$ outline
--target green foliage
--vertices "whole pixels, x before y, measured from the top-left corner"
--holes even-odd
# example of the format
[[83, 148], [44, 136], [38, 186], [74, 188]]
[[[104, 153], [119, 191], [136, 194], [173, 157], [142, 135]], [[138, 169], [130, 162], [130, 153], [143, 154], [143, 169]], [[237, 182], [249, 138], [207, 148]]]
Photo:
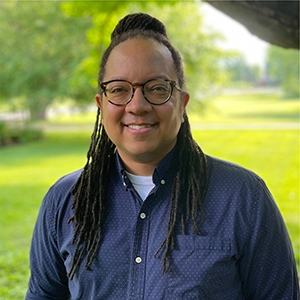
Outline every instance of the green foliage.
[[204, 29], [201, 13], [201, 3], [197, 3], [186, 1], [164, 1], [106, 2], [73, 2], [63, 3], [63, 10], [70, 15], [74, 17], [80, 17], [88, 15], [92, 16], [93, 20], [93, 26], [87, 30], [87, 34], [88, 40], [94, 47], [89, 57], [82, 65], [82, 73], [88, 75], [91, 81], [98, 72], [99, 60], [104, 50], [108, 45], [110, 41], [110, 34], [118, 21], [128, 13], [141, 12], [148, 13], [162, 21], [167, 28], [168, 34], [171, 41], [183, 56], [184, 64], [189, 92], [194, 100], [190, 107], [196, 107], [204, 99], [211, 95], [220, 84], [224, 82], [225, 77], [219, 65], [219, 60], [225, 56], [226, 54], [217, 48], [216, 44], [218, 40], [222, 38], [219, 34]]
[[129, 2], [107, 1], [86, 2], [82, 1], [71, 1], [62, 3], [61, 8], [71, 18], [79, 19], [89, 17], [92, 21], [89, 27], [84, 29], [84, 33], [86, 37], [84, 43], [88, 44], [89, 50], [74, 71], [74, 74], [70, 81], [70, 86], [73, 92], [70, 96], [76, 99], [82, 94], [90, 101], [98, 87], [97, 80], [97, 76], [99, 69], [101, 55], [108, 46], [110, 42], [110, 34], [120, 18], [125, 14]]
[[237, 83], [241, 82], [254, 83], [258, 81], [260, 74], [260, 70], [259, 66], [250, 66], [246, 61], [245, 57], [241, 54], [236, 52], [232, 52], [230, 56], [229, 56], [223, 60], [223, 65], [225, 70], [228, 74], [230, 83], [235, 85]]
[[282, 86], [285, 97], [300, 97], [299, 76], [299, 51], [297, 50], [286, 49], [275, 46], [270, 46], [268, 50], [267, 57], [267, 70], [268, 74], [271, 78], [274, 84], [279, 84]]
[[9, 130], [7, 126], [4, 122], [0, 122], [0, 145], [4, 143], [5, 143], [6, 140], [10, 139], [10, 137], [11, 135]]
[[6, 146], [13, 145], [21, 143], [25, 143], [38, 140], [42, 138], [43, 137], [43, 133], [41, 129], [26, 127], [22, 127], [18, 126], [16, 127], [12, 127], [8, 126], [5, 122], [0, 122], [0, 147], [2, 146]]
[[0, 53], [0, 103], [9, 103], [12, 108], [30, 109], [32, 119], [43, 119], [47, 107], [56, 100], [73, 99], [79, 103], [89, 103], [97, 90], [97, 76], [101, 54], [110, 42], [110, 34], [118, 21], [128, 13], [142, 11], [157, 17], [164, 22], [168, 30], [170, 39], [183, 55], [188, 86], [192, 98], [196, 100], [191, 106], [195, 106], [214, 92], [220, 83], [224, 81], [225, 77], [219, 66], [219, 59], [226, 54], [216, 48], [216, 42], [221, 38], [218, 34], [206, 31], [202, 22], [201, 11], [201, 3], [174, 1], [71, 1], [67, 2], [45, 1], [40, 2], [32, 1], [5, 1], [0, 3], [0, 42], [1, 46]]
[[[1, 47], [0, 52], [0, 85], [0, 100], [4, 103], [21, 96], [23, 107], [30, 110], [32, 119], [38, 119], [44, 117], [46, 107], [56, 99], [66, 97], [75, 94], [79, 97], [78, 92], [70, 90], [70, 83], [73, 78], [73, 72], [89, 52], [89, 48], [85, 40], [85, 31], [90, 23], [89, 18], [72, 19], [60, 10], [60, 3], [55, 1], [37, 2], [7, 1], [0, 3], [0, 17], [1, 21], [0, 40]], [[82, 86], [87, 86], [85, 81]]]

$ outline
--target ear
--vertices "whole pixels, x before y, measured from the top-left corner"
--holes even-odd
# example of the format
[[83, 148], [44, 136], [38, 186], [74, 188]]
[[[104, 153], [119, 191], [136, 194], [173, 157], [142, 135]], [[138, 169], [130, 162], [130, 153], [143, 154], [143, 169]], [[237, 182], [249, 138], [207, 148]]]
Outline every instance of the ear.
[[95, 100], [97, 105], [101, 110], [102, 108], [102, 100], [101, 102], [102, 98], [100, 94], [96, 94], [95, 96]]
[[190, 95], [186, 92], [185, 91], [182, 97], [183, 104], [182, 108], [182, 112], [181, 121], [183, 124], [184, 120], [184, 115], [186, 107], [189, 101]]
[[186, 92], [184, 92], [183, 99], [183, 104], [185, 109], [189, 101], [190, 97], [190, 95]]

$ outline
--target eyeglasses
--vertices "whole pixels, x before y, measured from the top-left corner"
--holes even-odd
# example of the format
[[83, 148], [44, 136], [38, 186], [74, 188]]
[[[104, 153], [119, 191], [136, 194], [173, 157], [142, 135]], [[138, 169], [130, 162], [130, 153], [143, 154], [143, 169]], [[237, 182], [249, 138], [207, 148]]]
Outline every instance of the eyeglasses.
[[140, 84], [134, 84], [128, 81], [124, 80], [112, 80], [105, 82], [100, 83], [100, 86], [104, 93], [108, 101], [112, 104], [119, 106], [125, 105], [129, 103], [132, 99], [134, 95], [135, 91], [137, 87], [141, 87], [143, 95], [148, 102], [154, 105], [161, 105], [169, 101], [172, 95], [173, 89], [175, 88], [180, 91], [182, 91], [175, 81], [164, 79], [152, 79]]

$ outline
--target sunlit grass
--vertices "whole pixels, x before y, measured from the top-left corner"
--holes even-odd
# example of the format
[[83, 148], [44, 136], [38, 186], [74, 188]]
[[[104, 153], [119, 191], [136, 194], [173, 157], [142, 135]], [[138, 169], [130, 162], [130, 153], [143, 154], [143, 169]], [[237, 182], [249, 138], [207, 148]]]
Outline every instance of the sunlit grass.
[[24, 294], [26, 290], [29, 271], [28, 255], [32, 231], [41, 201], [44, 195], [49, 188], [58, 178], [71, 171], [81, 168], [85, 161], [85, 155], [89, 142], [89, 134], [80, 132], [78, 133], [53, 133], [46, 135], [46, 139], [42, 141], [30, 144], [1, 149], [0, 152], [0, 208], [0, 299], [13, 300], [20, 299], [24, 299]]
[[268, 123], [299, 122], [299, 116], [300, 104], [299, 99], [285, 99], [281, 98], [280, 94], [248, 94], [238, 93], [240, 94], [228, 95], [222, 95], [208, 101], [208, 102], [203, 113], [199, 112], [196, 113], [192, 111], [190, 113], [190, 119], [192, 123], [204, 123], [235, 124], [239, 123], [244, 124], [259, 123], [264, 124]]

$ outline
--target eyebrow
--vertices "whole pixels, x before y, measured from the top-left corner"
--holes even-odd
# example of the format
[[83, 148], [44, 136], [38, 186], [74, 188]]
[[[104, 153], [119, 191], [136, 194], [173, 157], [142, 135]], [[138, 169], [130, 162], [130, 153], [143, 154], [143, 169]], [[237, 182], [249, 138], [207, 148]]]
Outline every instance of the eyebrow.
[[116, 80], [127, 81], [133, 84], [139, 84], [144, 83], [151, 80], [158, 79], [169, 80], [176, 81], [176, 79], [172, 79], [168, 77], [163, 75], [158, 75], [160, 76], [156, 76], [150, 77], [147, 79], [143, 81], [138, 81], [132, 82], [129, 80], [125, 78], [119, 77], [113, 77], [109, 79], [105, 80], [100, 81], [103, 82], [104, 82]]

